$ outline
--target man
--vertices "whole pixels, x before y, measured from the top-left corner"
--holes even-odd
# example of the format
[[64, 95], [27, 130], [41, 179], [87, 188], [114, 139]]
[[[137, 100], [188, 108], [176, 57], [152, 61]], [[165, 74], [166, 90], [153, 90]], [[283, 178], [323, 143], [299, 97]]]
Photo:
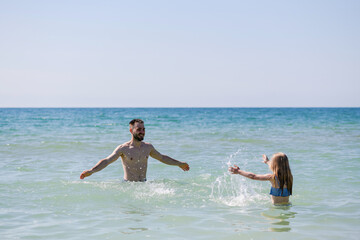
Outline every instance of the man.
[[83, 179], [103, 169], [107, 166], [115, 161], [120, 157], [122, 158], [122, 163], [124, 171], [124, 181], [146, 181], [146, 174], [147, 170], [148, 158], [150, 156], [166, 164], [171, 165], [179, 166], [182, 170], [187, 171], [189, 170], [189, 166], [187, 163], [178, 161], [167, 156], [161, 154], [149, 143], [141, 142], [144, 138], [145, 134], [145, 130], [144, 123], [141, 119], [134, 119], [129, 123], [130, 127], [130, 132], [132, 135], [132, 139], [124, 144], [120, 145], [115, 149], [113, 153], [106, 158], [99, 161], [92, 169], [83, 171], [80, 176], [80, 179]]

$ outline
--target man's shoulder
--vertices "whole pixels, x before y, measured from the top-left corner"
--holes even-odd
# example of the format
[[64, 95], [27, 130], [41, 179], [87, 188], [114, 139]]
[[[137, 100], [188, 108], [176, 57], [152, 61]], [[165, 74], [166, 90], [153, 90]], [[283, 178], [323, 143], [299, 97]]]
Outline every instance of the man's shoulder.
[[119, 149], [128, 148], [130, 146], [130, 142], [125, 142], [125, 143], [118, 145], [117, 149]]
[[142, 144], [144, 147], [148, 147], [153, 148], [153, 145], [150, 143], [146, 142], [142, 142]]
[[[116, 148], [119, 149], [123, 149], [130, 148], [132, 146], [131, 141], [127, 141], [129, 142], [126, 142], [122, 144], [121, 144]], [[141, 142], [141, 146], [147, 148], [153, 148], [153, 145], [151, 143], [145, 142]]]

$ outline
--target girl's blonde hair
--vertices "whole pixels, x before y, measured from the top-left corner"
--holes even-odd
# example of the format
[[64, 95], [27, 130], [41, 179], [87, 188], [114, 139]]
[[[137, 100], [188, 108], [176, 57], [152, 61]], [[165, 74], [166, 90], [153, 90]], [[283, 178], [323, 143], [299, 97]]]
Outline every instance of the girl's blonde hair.
[[287, 156], [284, 153], [280, 152], [278, 153], [274, 154], [271, 160], [270, 168], [273, 172], [274, 174], [273, 176], [275, 181], [275, 176], [279, 181], [280, 185], [280, 189], [283, 190], [285, 184], [291, 196], [292, 193], [293, 179], [289, 163]]

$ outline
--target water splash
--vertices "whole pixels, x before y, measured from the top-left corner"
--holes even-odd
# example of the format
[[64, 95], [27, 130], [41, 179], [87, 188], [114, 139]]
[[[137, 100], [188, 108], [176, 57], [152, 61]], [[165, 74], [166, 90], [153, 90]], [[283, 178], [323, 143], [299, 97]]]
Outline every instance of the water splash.
[[[116, 195], [131, 196], [134, 198], [139, 199], [147, 200], [152, 199], [158, 199], [164, 197], [164, 198], [175, 195], [175, 189], [163, 182], [155, 182], [151, 181], [147, 182], [124, 182], [117, 180], [107, 182], [91, 182], [83, 181], [82, 184], [88, 184], [104, 191], [116, 191]], [[77, 180], [76, 183], [80, 183]]]
[[227, 161], [223, 164], [224, 172], [222, 176], [217, 177], [215, 181], [212, 185], [212, 189], [210, 197], [213, 201], [230, 206], [247, 206], [253, 203], [268, 202], [269, 200], [265, 195], [261, 193], [261, 187], [256, 181], [252, 181], [241, 176], [237, 175], [233, 175], [228, 172], [228, 168], [235, 164], [239, 164], [245, 168], [249, 160], [241, 156], [242, 150], [243, 149], [239, 149], [238, 151], [232, 154], [226, 159]]
[[140, 190], [136, 193], [136, 197], [140, 199], [148, 199], [150, 196], [150, 198], [166, 196], [173, 196], [175, 193], [175, 189], [170, 187], [163, 183], [160, 183], [150, 182], [143, 185], [139, 187], [141, 188], [137, 190]]

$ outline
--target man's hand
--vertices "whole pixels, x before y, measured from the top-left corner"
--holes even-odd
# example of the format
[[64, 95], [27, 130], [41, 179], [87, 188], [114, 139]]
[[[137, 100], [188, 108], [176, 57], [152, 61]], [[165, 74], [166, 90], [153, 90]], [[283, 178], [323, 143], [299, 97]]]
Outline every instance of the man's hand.
[[187, 171], [189, 171], [190, 168], [188, 164], [186, 163], [181, 163], [179, 166], [182, 170]]
[[80, 179], [84, 179], [84, 178], [92, 175], [92, 172], [90, 170], [86, 170], [82, 172], [80, 176]]
[[229, 167], [229, 171], [233, 174], [238, 174], [240, 169], [237, 165], [234, 165], [234, 167]]

